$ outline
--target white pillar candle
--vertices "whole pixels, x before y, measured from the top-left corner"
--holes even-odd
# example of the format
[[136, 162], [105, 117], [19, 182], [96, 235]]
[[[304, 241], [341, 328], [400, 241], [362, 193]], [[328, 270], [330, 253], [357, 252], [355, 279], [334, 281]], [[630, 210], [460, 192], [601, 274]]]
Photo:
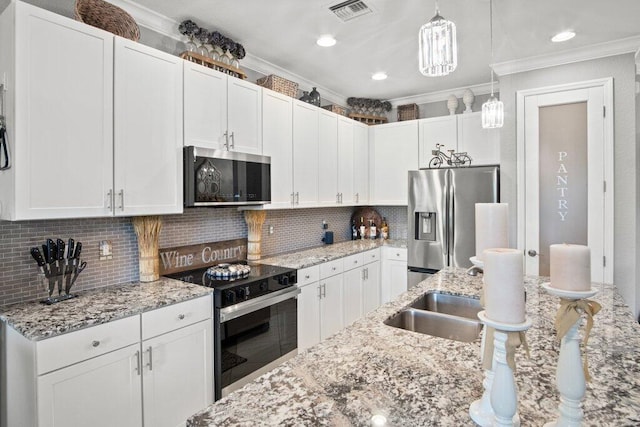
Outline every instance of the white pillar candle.
[[475, 220], [476, 256], [479, 260], [483, 260], [483, 250], [491, 248], [505, 248], [509, 247], [508, 236], [508, 204], [504, 203], [476, 203], [475, 208]]
[[571, 291], [589, 291], [591, 288], [591, 283], [590, 250], [587, 246], [571, 244], [552, 244], [550, 248], [550, 286], [556, 288]]
[[483, 251], [484, 265], [484, 293], [485, 313], [488, 318], [497, 322], [513, 324], [525, 322], [525, 304], [523, 270], [523, 255], [521, 250], [505, 248], [492, 248]]

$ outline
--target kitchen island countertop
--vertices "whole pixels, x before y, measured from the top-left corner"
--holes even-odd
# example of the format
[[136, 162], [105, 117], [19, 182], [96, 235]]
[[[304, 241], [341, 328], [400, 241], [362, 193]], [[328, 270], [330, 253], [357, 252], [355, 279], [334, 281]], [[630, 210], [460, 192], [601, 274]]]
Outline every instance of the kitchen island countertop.
[[[461, 269], [448, 268], [435, 275], [336, 334], [191, 417], [187, 426], [251, 426], [255, 425], [302, 426], [370, 426], [372, 416], [380, 414], [386, 417], [388, 426], [474, 426], [468, 414], [469, 405], [481, 396], [483, 375], [480, 359], [480, 339], [465, 343], [414, 333], [384, 325], [383, 321], [412, 302], [426, 291], [433, 290], [466, 295], [480, 295], [482, 277], [470, 277]], [[585, 426], [627, 426], [640, 424], [640, 328], [613, 285], [595, 285], [599, 292], [594, 298], [604, 306], [597, 315], [588, 345], [589, 364], [593, 379], [588, 385], [584, 402]], [[534, 325], [526, 332], [531, 354], [528, 360], [521, 348], [516, 355], [516, 380], [519, 391], [519, 410], [522, 426], [539, 426], [556, 418], [559, 399], [554, 380], [559, 346], [555, 341], [553, 321], [559, 300], [547, 294], [539, 285], [548, 278], [526, 277], [527, 315]]]
[[78, 297], [50, 305], [42, 304], [36, 301], [16, 304], [0, 308], [0, 318], [22, 335], [34, 341], [101, 324], [198, 297], [211, 293], [212, 289], [183, 282], [168, 278], [162, 277], [157, 281], [145, 283], [140, 282], [110, 286], [81, 292]]

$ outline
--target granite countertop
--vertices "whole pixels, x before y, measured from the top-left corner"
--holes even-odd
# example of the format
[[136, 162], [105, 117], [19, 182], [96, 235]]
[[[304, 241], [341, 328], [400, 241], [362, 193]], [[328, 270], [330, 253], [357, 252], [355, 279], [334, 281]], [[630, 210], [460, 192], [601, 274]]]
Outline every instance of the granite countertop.
[[36, 302], [21, 303], [0, 308], [0, 318], [28, 339], [35, 341], [130, 316], [161, 307], [191, 299], [211, 293], [212, 289], [162, 277], [158, 281], [143, 283], [135, 283], [116, 285], [78, 293], [78, 297], [51, 305], [46, 305]]
[[[261, 425], [310, 426], [370, 426], [372, 415], [381, 414], [387, 418], [387, 426], [474, 425], [468, 414], [469, 405], [481, 396], [483, 375], [480, 359], [480, 339], [468, 344], [411, 332], [387, 326], [381, 323], [428, 290], [439, 290], [455, 294], [480, 295], [482, 276], [470, 277], [461, 269], [445, 269], [331, 337], [191, 417], [188, 426], [254, 426], [259, 419]], [[600, 292], [593, 298], [602, 304], [603, 310], [597, 314], [588, 347], [589, 366], [593, 379], [588, 385], [584, 402], [585, 426], [640, 425], [640, 327], [612, 285], [596, 285]], [[554, 382], [559, 346], [555, 341], [553, 325], [558, 299], [547, 294], [539, 285], [547, 278], [526, 277], [527, 315], [534, 325], [526, 332], [530, 350], [530, 360], [520, 348], [516, 355], [516, 380], [519, 391], [519, 412], [523, 426], [539, 426], [556, 418], [559, 396]]]
[[325, 245], [305, 250], [301, 250], [261, 259], [259, 262], [263, 264], [273, 265], [291, 268], [300, 269], [309, 267], [336, 259], [384, 246], [388, 246], [400, 248], [407, 248], [406, 240], [395, 239], [385, 240], [374, 240], [362, 239], [360, 240], [348, 241], [329, 245]]

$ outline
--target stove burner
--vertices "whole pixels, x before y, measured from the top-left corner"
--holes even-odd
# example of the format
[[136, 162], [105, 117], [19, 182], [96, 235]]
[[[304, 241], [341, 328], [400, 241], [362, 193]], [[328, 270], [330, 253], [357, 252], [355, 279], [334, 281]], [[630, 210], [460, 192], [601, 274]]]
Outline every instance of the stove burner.
[[206, 274], [209, 278], [219, 280], [225, 280], [241, 278], [248, 276], [252, 268], [248, 265], [240, 264], [219, 264], [219, 265], [211, 267], [207, 269]]

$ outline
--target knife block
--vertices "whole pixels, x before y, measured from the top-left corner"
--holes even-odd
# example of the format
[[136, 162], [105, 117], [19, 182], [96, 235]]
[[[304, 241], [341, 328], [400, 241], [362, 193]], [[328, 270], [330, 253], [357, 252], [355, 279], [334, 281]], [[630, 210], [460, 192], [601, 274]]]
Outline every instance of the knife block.
[[[50, 295], [45, 299], [41, 300], [40, 302], [47, 305], [51, 305], [63, 301], [77, 297], [77, 295], [69, 293], [71, 289], [80, 273], [84, 270], [84, 266], [80, 267], [82, 263], [79, 259], [77, 263], [78, 264], [65, 266], [64, 274], [46, 275], [43, 273], [38, 274], [39, 280], [45, 291]], [[69, 286], [65, 285], [67, 281], [69, 281]], [[54, 295], [57, 289], [58, 295]]]

